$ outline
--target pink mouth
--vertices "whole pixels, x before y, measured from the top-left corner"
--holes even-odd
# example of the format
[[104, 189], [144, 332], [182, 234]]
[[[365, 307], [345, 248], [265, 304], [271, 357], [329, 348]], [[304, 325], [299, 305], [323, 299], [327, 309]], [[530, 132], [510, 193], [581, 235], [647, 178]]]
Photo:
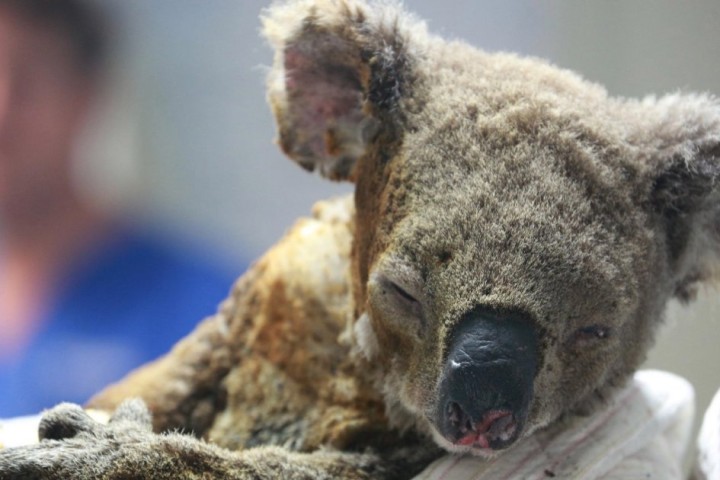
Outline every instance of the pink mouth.
[[457, 445], [470, 446], [476, 446], [485, 449], [491, 448], [488, 440], [485, 434], [479, 434], [471, 433], [457, 441]]
[[513, 417], [512, 413], [506, 410], [495, 410], [486, 413], [480, 422], [470, 425], [467, 432], [461, 438], [454, 442], [457, 445], [478, 447], [482, 449], [487, 449], [491, 448], [491, 442], [496, 440], [505, 441], [511, 438], [515, 433], [518, 427], [517, 423]]

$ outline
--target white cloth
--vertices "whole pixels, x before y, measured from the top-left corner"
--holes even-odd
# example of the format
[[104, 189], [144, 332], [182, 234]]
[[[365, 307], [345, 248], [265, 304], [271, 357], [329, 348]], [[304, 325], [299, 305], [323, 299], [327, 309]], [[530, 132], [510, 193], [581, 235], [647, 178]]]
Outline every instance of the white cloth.
[[[29, 445], [38, 443], [38, 427], [43, 414], [38, 414], [7, 419], [0, 419], [0, 448], [8, 448]], [[104, 424], [108, 422], [109, 416], [106, 412], [89, 409], [85, 411], [90, 417], [99, 422]]]
[[704, 417], [698, 440], [698, 448], [699, 452], [698, 461], [695, 472], [698, 479], [716, 480], [720, 479], [720, 389], [714, 397]]
[[682, 477], [682, 460], [689, 442], [694, 410], [694, 390], [686, 380], [675, 375], [661, 371], [645, 370], [636, 373], [631, 383], [616, 395], [607, 407], [589, 417], [575, 417], [562, 424], [563, 428], [537, 432], [497, 458], [486, 460], [478, 457], [448, 455], [437, 460], [417, 476], [415, 480], [497, 480], [520, 479], [526, 480], [571, 479], [631, 479], [676, 480]]
[[37, 415], [18, 417], [11, 419], [0, 420], [0, 448], [8, 448], [26, 445], [33, 444], [38, 442], [38, 425], [42, 414]]

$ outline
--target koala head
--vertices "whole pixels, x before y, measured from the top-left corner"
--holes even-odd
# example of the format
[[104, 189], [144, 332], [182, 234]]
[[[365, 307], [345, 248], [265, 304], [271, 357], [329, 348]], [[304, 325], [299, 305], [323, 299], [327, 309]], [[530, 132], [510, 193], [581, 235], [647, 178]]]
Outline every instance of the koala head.
[[409, 418], [448, 450], [490, 456], [570, 412], [588, 411], [626, 380], [644, 358], [669, 298], [689, 299], [696, 284], [716, 277], [720, 240], [720, 102], [709, 96], [676, 95], [635, 101], [609, 98], [602, 88], [541, 61], [504, 54], [487, 54], [460, 42], [449, 42], [427, 33], [423, 24], [396, 7], [349, 0], [298, 0], [271, 6], [264, 19], [266, 35], [277, 51], [269, 83], [269, 98], [278, 123], [280, 148], [296, 162], [331, 179], [355, 182], [356, 226], [352, 273], [355, 307], [355, 338], [367, 361], [379, 370], [392, 419], [400, 423]]

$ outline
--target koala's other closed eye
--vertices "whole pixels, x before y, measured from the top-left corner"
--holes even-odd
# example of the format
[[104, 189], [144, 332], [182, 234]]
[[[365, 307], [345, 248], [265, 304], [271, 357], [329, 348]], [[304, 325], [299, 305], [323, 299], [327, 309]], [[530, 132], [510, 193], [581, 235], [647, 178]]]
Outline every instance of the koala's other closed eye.
[[576, 343], [584, 344], [598, 340], [606, 340], [612, 335], [611, 328], [600, 325], [593, 325], [591, 326], [581, 327], [574, 332], [571, 339]]

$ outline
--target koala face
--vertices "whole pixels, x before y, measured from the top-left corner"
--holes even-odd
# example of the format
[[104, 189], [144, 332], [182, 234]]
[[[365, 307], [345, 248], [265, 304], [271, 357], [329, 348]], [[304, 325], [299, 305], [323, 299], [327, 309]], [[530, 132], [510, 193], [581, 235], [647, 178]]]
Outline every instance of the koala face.
[[[404, 406], [427, 421], [440, 444], [451, 450], [473, 449], [482, 454], [501, 449], [574, 408], [585, 406], [613, 382], [619, 382], [638, 364], [652, 336], [650, 326], [663, 307], [642, 288], [658, 288], [653, 279], [662, 277], [650, 218], [640, 207], [640, 169], [622, 155], [602, 161], [582, 142], [561, 145], [557, 135], [594, 138], [600, 133], [556, 115], [566, 99], [552, 96], [538, 107], [533, 90], [483, 119], [472, 107], [489, 101], [485, 92], [460, 87], [457, 81], [430, 95], [424, 109], [437, 111], [417, 121], [384, 169], [388, 178], [366, 184], [362, 172], [357, 184], [376, 202], [358, 202], [358, 217], [371, 219], [367, 226], [360, 224], [357, 229], [373, 232], [369, 245], [356, 247], [358, 256], [366, 249], [367, 257], [357, 259], [359, 265], [368, 265], [365, 297], [368, 327], [376, 337], [375, 360], [387, 367], [394, 391]], [[616, 163], [618, 170], [597, 171], [595, 162]], [[519, 132], [524, 115], [532, 116], [533, 129]], [[450, 112], [441, 113], [444, 105], [429, 102], [454, 102]]]
[[716, 181], [720, 171], [720, 105], [711, 97], [678, 95], [641, 102], [609, 99], [603, 89], [537, 60], [486, 54], [459, 42], [448, 42], [428, 34], [422, 23], [396, 8], [351, 1], [309, 0], [273, 6], [265, 18], [265, 32], [277, 50], [269, 85], [269, 98], [278, 122], [280, 147], [302, 166], [333, 179], [356, 182], [356, 227], [352, 273], [356, 316], [355, 339], [366, 360], [379, 374], [392, 420], [425, 429], [445, 449], [491, 456], [569, 412], [590, 410], [630, 375], [643, 359], [669, 297], [689, 298], [694, 284], [715, 276], [720, 226]]

